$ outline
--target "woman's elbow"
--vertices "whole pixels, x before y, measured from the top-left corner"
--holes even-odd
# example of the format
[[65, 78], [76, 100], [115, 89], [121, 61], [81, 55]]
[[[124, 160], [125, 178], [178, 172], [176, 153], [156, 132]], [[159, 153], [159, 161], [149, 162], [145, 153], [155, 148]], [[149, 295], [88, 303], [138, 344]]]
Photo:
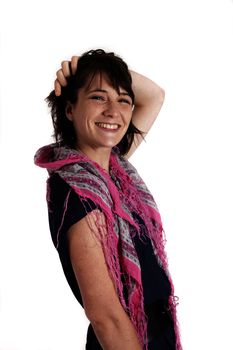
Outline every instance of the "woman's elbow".
[[157, 93], [157, 97], [160, 102], [163, 103], [163, 102], [165, 98], [165, 90], [164, 89], [160, 87], [158, 92]]
[[110, 326], [111, 324], [115, 326], [116, 327], [118, 327], [121, 322], [121, 317], [120, 312], [117, 312], [117, 308], [115, 309], [116, 310], [105, 307], [98, 308], [98, 307], [93, 309], [85, 308], [85, 312], [86, 316], [92, 325], [95, 329], [103, 330]]

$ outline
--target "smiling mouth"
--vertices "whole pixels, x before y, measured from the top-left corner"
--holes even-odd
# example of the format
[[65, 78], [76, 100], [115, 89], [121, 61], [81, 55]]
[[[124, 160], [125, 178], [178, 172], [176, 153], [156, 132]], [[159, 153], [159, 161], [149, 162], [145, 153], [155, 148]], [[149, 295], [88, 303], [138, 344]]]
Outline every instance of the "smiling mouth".
[[120, 126], [121, 125], [117, 124], [113, 123], [115, 124], [105, 123], [98, 122], [94, 124], [96, 124], [96, 125], [102, 128], [112, 130], [116, 130], [120, 128]]

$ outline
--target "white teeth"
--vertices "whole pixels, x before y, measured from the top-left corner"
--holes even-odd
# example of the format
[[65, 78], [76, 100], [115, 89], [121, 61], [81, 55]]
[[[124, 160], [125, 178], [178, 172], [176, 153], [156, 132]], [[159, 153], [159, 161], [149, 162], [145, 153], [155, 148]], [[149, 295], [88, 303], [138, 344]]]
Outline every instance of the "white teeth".
[[95, 123], [102, 128], [109, 129], [117, 129], [119, 127], [118, 124], [114, 124], [102, 123], [98, 122], [100, 123]]

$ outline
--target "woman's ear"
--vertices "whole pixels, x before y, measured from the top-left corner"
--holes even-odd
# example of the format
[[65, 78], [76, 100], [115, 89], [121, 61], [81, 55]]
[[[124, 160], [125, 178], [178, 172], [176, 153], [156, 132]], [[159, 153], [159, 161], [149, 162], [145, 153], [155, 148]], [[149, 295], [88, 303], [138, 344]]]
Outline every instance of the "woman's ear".
[[68, 101], [65, 109], [66, 117], [71, 121], [73, 121], [73, 107], [71, 103], [69, 102]]

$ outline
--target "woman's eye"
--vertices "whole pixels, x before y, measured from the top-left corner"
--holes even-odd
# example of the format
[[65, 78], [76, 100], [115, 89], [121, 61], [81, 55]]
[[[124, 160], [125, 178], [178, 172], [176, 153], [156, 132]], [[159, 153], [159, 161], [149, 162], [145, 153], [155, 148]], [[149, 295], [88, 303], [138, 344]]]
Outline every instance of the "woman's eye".
[[104, 101], [104, 97], [103, 96], [93, 95], [95, 96], [91, 96], [91, 100], [92, 99], [100, 101]]
[[131, 104], [131, 102], [127, 99], [122, 99], [118, 102], [129, 104]]

